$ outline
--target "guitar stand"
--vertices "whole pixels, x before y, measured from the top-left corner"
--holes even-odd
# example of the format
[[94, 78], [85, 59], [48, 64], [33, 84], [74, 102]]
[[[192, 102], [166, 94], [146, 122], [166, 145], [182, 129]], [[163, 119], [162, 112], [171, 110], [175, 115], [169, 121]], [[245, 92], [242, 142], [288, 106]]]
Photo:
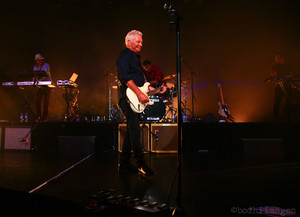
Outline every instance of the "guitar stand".
[[235, 122], [233, 117], [229, 114], [227, 114], [227, 119], [228, 119], [232, 122], [234, 123]]

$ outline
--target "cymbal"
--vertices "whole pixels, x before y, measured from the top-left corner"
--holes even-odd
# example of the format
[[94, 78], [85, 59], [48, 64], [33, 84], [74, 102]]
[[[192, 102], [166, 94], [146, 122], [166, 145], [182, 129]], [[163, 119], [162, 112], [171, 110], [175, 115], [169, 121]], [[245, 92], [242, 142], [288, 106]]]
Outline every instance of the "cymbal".
[[169, 89], [174, 88], [175, 88], [175, 84], [168, 82], [166, 82], [166, 85]]
[[172, 75], [170, 75], [163, 78], [163, 81], [170, 80], [176, 77], [178, 75], [174, 74]]

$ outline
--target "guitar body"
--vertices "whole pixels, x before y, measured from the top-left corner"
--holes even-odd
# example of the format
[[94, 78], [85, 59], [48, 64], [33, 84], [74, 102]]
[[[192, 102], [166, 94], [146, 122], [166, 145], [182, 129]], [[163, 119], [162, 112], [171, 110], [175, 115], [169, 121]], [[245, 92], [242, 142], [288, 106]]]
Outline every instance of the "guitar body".
[[218, 112], [221, 117], [226, 118], [228, 118], [226, 117], [230, 114], [229, 110], [226, 105], [222, 105], [222, 103], [221, 102], [217, 103], [219, 104], [219, 111]]
[[218, 85], [220, 92], [220, 101], [218, 102], [219, 106], [219, 110], [218, 112], [220, 116], [220, 117], [225, 119], [226, 118], [233, 122], [234, 122], [234, 120], [232, 116], [231, 117], [230, 112], [227, 106], [228, 105], [224, 103], [224, 99], [223, 94], [221, 83], [218, 83]]
[[[139, 100], [139, 99], [135, 93], [129, 88], [127, 88], [126, 93], [128, 99], [130, 103], [131, 108], [134, 112], [138, 113], [142, 113], [148, 105], [153, 105], [154, 103], [153, 101], [149, 100], [149, 102], [144, 104], [142, 104]], [[148, 96], [149, 89], [148, 89], [150, 84], [151, 83], [147, 82], [141, 87], [138, 88], [144, 93], [144, 94]]]

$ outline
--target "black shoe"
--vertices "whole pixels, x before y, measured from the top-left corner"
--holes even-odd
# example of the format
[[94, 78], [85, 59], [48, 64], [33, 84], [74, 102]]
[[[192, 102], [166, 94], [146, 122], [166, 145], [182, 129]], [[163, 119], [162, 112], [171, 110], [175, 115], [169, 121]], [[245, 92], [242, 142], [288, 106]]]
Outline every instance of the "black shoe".
[[118, 169], [120, 173], [138, 173], [138, 168], [133, 165], [129, 163], [121, 163], [123, 164], [118, 164]]
[[155, 173], [153, 170], [146, 165], [142, 165], [144, 166], [139, 166], [138, 169], [139, 173], [143, 175], [153, 176]]

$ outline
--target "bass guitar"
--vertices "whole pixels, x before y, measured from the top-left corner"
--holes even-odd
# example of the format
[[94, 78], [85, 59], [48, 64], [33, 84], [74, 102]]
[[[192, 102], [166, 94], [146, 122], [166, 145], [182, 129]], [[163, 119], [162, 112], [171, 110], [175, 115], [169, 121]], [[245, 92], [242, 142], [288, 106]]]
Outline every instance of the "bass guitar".
[[[137, 113], [142, 113], [148, 105], [152, 105], [155, 103], [152, 101], [150, 99], [148, 103], [142, 104], [139, 100], [138, 96], [129, 88], [127, 88], [126, 93], [128, 99], [132, 110]], [[148, 97], [160, 92], [161, 90], [161, 88], [160, 87], [150, 91], [148, 89], [150, 84], [151, 83], [147, 82], [141, 87], [137, 87], [147, 96], [149, 96]]]

